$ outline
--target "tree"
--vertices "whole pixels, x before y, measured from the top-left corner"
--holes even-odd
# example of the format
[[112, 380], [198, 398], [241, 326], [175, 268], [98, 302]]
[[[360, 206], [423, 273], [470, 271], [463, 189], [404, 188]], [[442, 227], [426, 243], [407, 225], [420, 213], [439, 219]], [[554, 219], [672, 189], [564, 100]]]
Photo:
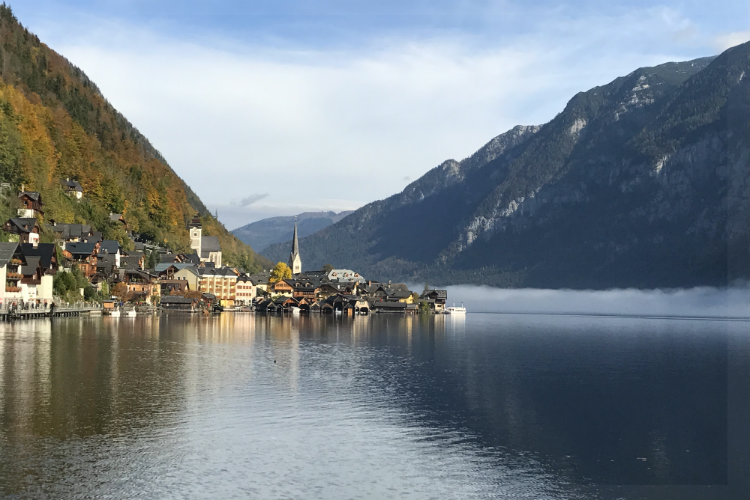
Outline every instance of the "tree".
[[118, 282], [111, 290], [112, 295], [119, 298], [120, 300], [127, 301], [129, 294], [127, 285], [123, 282]]
[[269, 279], [269, 283], [275, 283], [281, 280], [288, 279], [292, 277], [292, 272], [288, 265], [283, 262], [278, 262], [272, 270], [271, 275]]
[[156, 265], [159, 263], [159, 258], [158, 254], [156, 250], [152, 250], [149, 254], [146, 266], [149, 269], [155, 269]]

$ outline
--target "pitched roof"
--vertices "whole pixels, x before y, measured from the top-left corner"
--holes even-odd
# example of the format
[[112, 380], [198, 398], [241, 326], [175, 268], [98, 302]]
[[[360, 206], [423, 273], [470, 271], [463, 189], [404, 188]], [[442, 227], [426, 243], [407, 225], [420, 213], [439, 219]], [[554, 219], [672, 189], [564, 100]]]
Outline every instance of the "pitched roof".
[[83, 191], [83, 189], [79, 182], [75, 180], [66, 179], [66, 180], [61, 183], [66, 187], [73, 190], [78, 191]]
[[65, 250], [74, 255], [92, 255], [95, 248], [96, 242], [68, 242], [65, 246]]
[[26, 264], [21, 266], [21, 273], [25, 276], [29, 276], [35, 274], [37, 270], [40, 266], [40, 257], [36, 256], [25, 256]]
[[40, 258], [41, 267], [48, 269], [52, 266], [52, 259], [55, 253], [55, 244], [51, 243], [39, 243], [35, 248], [33, 244], [27, 243], [20, 244], [20, 250], [27, 262], [30, 257], [36, 257]]
[[447, 290], [443, 289], [425, 289], [419, 298], [424, 298], [434, 296], [434, 299], [447, 299]]
[[173, 295], [165, 295], [161, 297], [161, 304], [191, 304], [194, 300], [187, 297], [177, 295], [171, 296]]
[[0, 267], [4, 266], [9, 262], [16, 250], [18, 246], [18, 242], [0, 242]]
[[121, 268], [135, 269], [139, 264], [141, 256], [135, 255], [129, 255], [131, 256], [121, 257]]
[[162, 262], [158, 264], [157, 263], [154, 270], [158, 273], [166, 270], [170, 267], [175, 267], [179, 272], [179, 270], [191, 267], [195, 267], [193, 263], [182, 263], [166, 262]]
[[11, 232], [17, 231], [20, 235], [21, 232], [26, 233], [32, 232], [34, 228], [38, 226], [36, 218], [12, 218], [8, 221], [11, 226]]
[[120, 246], [118, 242], [114, 240], [103, 240], [100, 244], [99, 252], [102, 253], [116, 254], [120, 250]]
[[207, 267], [199, 268], [199, 274], [202, 275], [218, 276], [231, 277], [237, 277], [237, 275], [233, 268], [225, 267], [218, 268], [206, 266]]
[[97, 243], [101, 241], [102, 241], [102, 233], [99, 231], [91, 231], [91, 236], [86, 236], [84, 239], [89, 242], [93, 243]]
[[221, 252], [221, 247], [218, 238], [215, 236], [203, 236], [201, 239], [201, 253], [208, 252]]
[[24, 191], [19, 194], [19, 198], [24, 196], [25, 195], [31, 199], [35, 201], [36, 201], [40, 200], [41, 196], [42, 195], [38, 192], [30, 191]]

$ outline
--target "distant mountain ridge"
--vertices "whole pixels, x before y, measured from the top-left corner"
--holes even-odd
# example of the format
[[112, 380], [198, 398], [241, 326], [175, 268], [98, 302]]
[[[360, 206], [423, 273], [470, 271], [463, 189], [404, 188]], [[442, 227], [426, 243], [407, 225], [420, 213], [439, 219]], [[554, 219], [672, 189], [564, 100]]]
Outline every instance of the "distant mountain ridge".
[[306, 212], [293, 216], [280, 216], [263, 219], [232, 230], [233, 234], [242, 241], [263, 253], [263, 249], [273, 244], [286, 242], [290, 244], [295, 219], [298, 223], [298, 231], [299, 237], [307, 236], [337, 222], [353, 212], [351, 211], [343, 211], [338, 213], [331, 211], [322, 211], [318, 212]]
[[[311, 269], [326, 263], [357, 270], [374, 279], [400, 279], [438, 283], [477, 283], [501, 286], [593, 288], [630, 287], [652, 288], [726, 284], [736, 279], [748, 280], [750, 244], [750, 193], [748, 169], [750, 154], [747, 132], [750, 127], [750, 43], [744, 43], [717, 56], [641, 69], [573, 97], [559, 116], [539, 127], [517, 127], [493, 139], [475, 154], [460, 162], [447, 160], [392, 197], [368, 204], [334, 225], [300, 240], [304, 268]], [[272, 246], [264, 253], [272, 259], [282, 254], [282, 247]]]

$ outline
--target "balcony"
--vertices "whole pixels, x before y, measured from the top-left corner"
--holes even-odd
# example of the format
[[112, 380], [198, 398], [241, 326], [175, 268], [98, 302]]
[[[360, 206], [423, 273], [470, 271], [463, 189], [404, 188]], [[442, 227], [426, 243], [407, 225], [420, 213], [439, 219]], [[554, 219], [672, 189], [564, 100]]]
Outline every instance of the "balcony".
[[17, 286], [8, 286], [6, 285], [5, 289], [6, 293], [16, 293], [21, 292], [21, 288]]

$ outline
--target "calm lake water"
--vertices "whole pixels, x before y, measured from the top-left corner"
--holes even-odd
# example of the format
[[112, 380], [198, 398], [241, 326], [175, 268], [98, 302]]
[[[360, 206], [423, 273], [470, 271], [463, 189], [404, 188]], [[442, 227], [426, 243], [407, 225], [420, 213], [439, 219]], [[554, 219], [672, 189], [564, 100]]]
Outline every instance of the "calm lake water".
[[302, 498], [307, 499], [390, 498], [731, 498], [748, 496], [748, 391], [750, 347], [749, 321], [511, 314], [469, 314], [465, 319], [377, 315], [347, 319], [314, 316], [297, 318], [228, 313], [208, 318], [175, 315], [131, 318], [75, 318], [0, 324], [0, 498]]

